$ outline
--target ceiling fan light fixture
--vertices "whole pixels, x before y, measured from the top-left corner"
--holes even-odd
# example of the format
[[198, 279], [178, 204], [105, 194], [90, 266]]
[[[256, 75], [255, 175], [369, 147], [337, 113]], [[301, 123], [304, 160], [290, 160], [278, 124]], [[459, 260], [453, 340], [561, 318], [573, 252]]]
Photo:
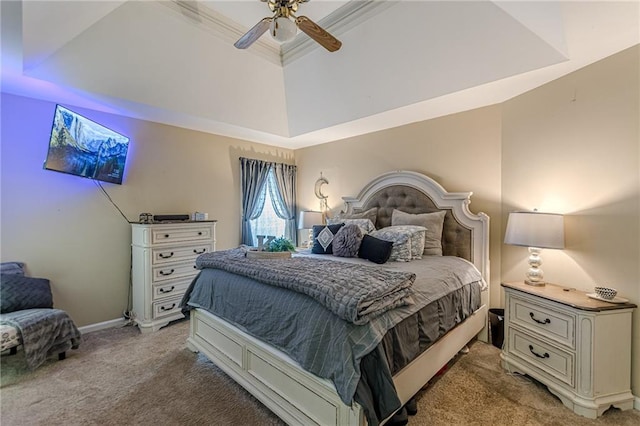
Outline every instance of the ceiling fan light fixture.
[[292, 40], [296, 35], [297, 31], [297, 27], [294, 21], [293, 21], [287, 17], [282, 16], [278, 17], [271, 22], [270, 28], [270, 32], [273, 38], [280, 43], [284, 43]]

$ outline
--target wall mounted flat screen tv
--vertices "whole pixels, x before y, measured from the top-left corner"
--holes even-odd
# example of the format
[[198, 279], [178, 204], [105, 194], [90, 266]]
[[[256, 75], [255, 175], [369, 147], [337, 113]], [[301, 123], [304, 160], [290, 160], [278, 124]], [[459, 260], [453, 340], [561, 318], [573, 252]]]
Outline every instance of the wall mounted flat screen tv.
[[117, 184], [122, 183], [129, 142], [129, 138], [111, 130], [64, 107], [57, 105], [55, 112], [47, 157], [43, 167], [46, 169]]

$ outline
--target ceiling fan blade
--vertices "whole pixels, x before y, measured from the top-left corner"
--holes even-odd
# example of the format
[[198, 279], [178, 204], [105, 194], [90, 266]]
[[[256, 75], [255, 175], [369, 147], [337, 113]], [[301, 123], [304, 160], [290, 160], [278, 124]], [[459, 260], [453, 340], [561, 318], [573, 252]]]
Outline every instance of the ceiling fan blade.
[[269, 29], [270, 24], [273, 19], [272, 17], [265, 17], [260, 21], [239, 39], [234, 45], [237, 49], [246, 49], [252, 44]]
[[339, 50], [342, 44], [340, 41], [305, 16], [298, 16], [295, 21], [301, 31], [302, 31], [326, 49], [331, 52]]

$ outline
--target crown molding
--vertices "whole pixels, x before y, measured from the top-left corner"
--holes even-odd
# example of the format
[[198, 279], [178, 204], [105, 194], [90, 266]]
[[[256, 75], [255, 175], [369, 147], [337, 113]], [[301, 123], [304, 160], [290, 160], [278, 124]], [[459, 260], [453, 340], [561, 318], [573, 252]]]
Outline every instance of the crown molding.
[[[210, 33], [231, 44], [235, 43], [248, 29], [218, 12], [193, 0], [157, 0], [157, 2], [180, 14], [186, 20], [191, 24], [198, 26], [206, 30]], [[247, 51], [260, 56], [277, 65], [282, 65], [280, 47], [278, 43], [269, 38], [263, 37], [252, 44]]]
[[[385, 10], [390, 7], [396, 5], [399, 1], [373, 0], [352, 0], [347, 3], [317, 22], [322, 27], [333, 35], [337, 37]], [[296, 60], [315, 49], [322, 48], [316, 42], [303, 33], [299, 33], [291, 42], [282, 45], [281, 52], [283, 66]]]
[[[200, 26], [229, 43], [235, 43], [248, 29], [218, 12], [194, 0], [172, 0], [168, 1], [156, 0], [160, 3], [180, 14], [192, 24]], [[322, 27], [335, 36], [342, 35], [354, 27], [398, 3], [397, 1], [375, 0], [352, 0], [317, 22]], [[281, 45], [267, 37], [262, 37], [252, 44], [248, 51], [263, 57], [273, 63], [283, 66], [321, 47], [301, 31], [292, 42]]]

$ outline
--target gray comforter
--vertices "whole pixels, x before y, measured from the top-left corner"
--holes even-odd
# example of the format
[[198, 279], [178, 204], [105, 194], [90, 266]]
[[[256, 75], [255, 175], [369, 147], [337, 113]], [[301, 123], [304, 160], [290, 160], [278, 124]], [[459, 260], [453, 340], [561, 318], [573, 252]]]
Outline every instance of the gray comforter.
[[[386, 269], [402, 272], [415, 271], [417, 277], [413, 285], [415, 303], [390, 310], [361, 326], [343, 320], [305, 294], [290, 291], [284, 288], [264, 285], [252, 279], [217, 269], [203, 269], [186, 292], [182, 304], [185, 315], [192, 308], [203, 308], [233, 323], [247, 332], [280, 349], [299, 362], [304, 369], [333, 382], [343, 402], [348, 405], [352, 403], [361, 377], [361, 362], [366, 355], [374, 352], [388, 330], [429, 304], [456, 290], [472, 285], [486, 286], [475, 266], [463, 259], [452, 257], [430, 256], [424, 259], [407, 262], [391, 262], [385, 265]], [[390, 401], [389, 405], [399, 404], [392, 381], [381, 398]], [[369, 262], [359, 259], [339, 259], [352, 266], [368, 267]], [[319, 255], [321, 261], [332, 258]], [[377, 424], [376, 420], [369, 418], [371, 424]], [[382, 412], [379, 419], [387, 417]]]
[[0, 315], [0, 324], [6, 324], [17, 328], [20, 333], [27, 365], [31, 369], [35, 369], [45, 361], [49, 355], [56, 354], [78, 348], [81, 340], [81, 334], [72, 320], [65, 311], [57, 309], [26, 309]]
[[411, 287], [416, 277], [414, 273], [402, 271], [391, 271], [384, 268], [358, 264], [348, 264], [336, 261], [330, 262], [320, 259], [304, 257], [297, 257], [281, 259], [254, 259], [245, 257], [246, 250], [242, 248], [228, 250], [203, 254], [197, 258], [196, 265], [199, 269], [208, 268], [215, 268], [254, 279], [260, 282], [296, 291], [311, 297], [342, 319], [355, 324], [364, 324], [387, 311], [402, 306], [413, 304]]

